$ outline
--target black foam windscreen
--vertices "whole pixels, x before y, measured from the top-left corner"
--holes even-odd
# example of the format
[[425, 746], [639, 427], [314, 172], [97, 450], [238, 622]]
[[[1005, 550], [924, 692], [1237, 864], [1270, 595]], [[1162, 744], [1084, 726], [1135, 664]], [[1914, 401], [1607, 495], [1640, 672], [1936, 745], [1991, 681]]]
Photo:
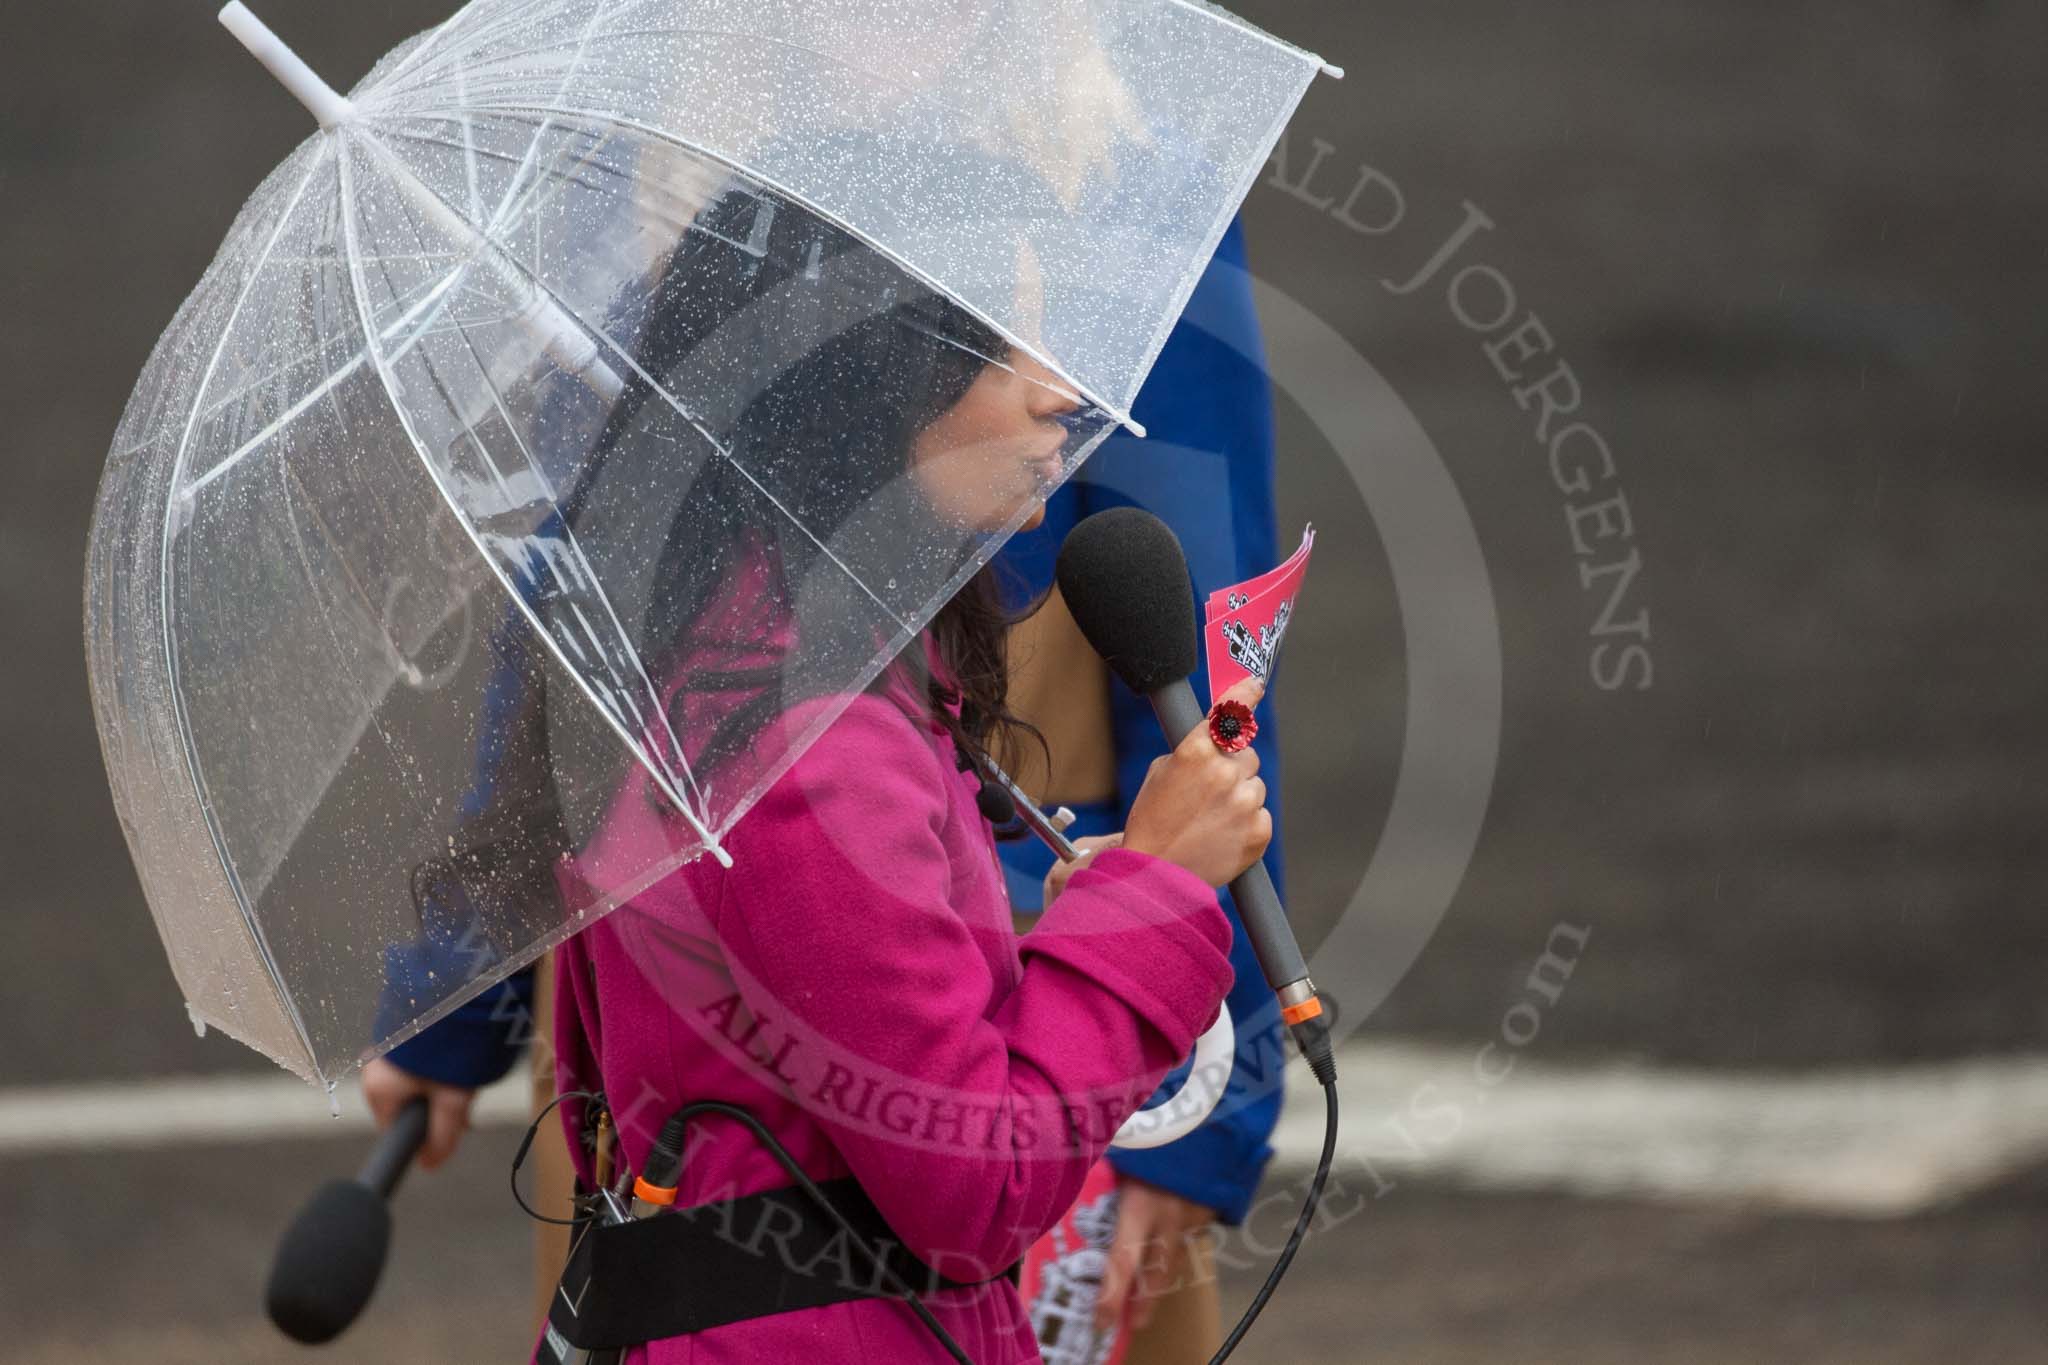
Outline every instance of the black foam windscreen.
[[1006, 825], [1017, 817], [1017, 811], [1014, 800], [1002, 786], [991, 780], [985, 780], [977, 793], [976, 800], [977, 806], [984, 819], [993, 825]]
[[336, 1178], [320, 1188], [288, 1228], [276, 1254], [266, 1292], [266, 1305], [270, 1318], [284, 1334], [304, 1344], [319, 1344], [334, 1339], [354, 1321], [370, 1298], [383, 1268], [390, 1240], [391, 1218], [384, 1200], [357, 1181]]
[[1064, 600], [1089, 643], [1121, 679], [1139, 695], [1149, 695], [1194, 673], [1198, 659], [1198, 643], [1191, 583], [1182, 547], [1171, 529], [1153, 515], [1135, 507], [1118, 507], [1096, 513], [1080, 521], [1068, 534], [1059, 553], [1055, 577]]

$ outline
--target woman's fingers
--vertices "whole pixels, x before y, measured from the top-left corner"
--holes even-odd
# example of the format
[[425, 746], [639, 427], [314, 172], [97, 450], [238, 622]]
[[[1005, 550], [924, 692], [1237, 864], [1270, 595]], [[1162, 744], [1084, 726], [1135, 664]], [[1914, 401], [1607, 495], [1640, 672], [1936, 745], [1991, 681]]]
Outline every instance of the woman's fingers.
[[1160, 1299], [1178, 1287], [1188, 1268], [1189, 1240], [1214, 1219], [1213, 1212], [1179, 1196], [1134, 1179], [1120, 1177], [1117, 1224], [1095, 1313], [1097, 1331], [1107, 1330], [1128, 1303], [1129, 1322], [1134, 1331], [1148, 1324]]
[[1153, 1232], [1152, 1218], [1157, 1206], [1141, 1195], [1133, 1198], [1134, 1190], [1130, 1182], [1121, 1180], [1117, 1221], [1094, 1311], [1094, 1322], [1098, 1332], [1109, 1330], [1118, 1320], [1137, 1277], [1142, 1259]]
[[[1263, 854], [1271, 839], [1271, 818], [1263, 808], [1269, 791], [1258, 777], [1260, 757], [1251, 746], [1226, 754], [1219, 746], [1208, 723], [1192, 730], [1172, 752], [1153, 763], [1127, 817], [1128, 847], [1170, 860], [1216, 887], [1227, 883]], [[1248, 677], [1225, 692], [1219, 702], [1235, 702], [1250, 708], [1264, 695], [1265, 684], [1257, 677]]]
[[1042, 905], [1048, 908], [1055, 901], [1073, 875], [1088, 865], [1092, 855], [1104, 849], [1119, 847], [1123, 842], [1123, 833], [1119, 831], [1108, 835], [1086, 836], [1073, 841], [1080, 855], [1073, 861], [1055, 860], [1044, 881]]
[[377, 1127], [381, 1130], [389, 1126], [403, 1102], [414, 1094], [425, 1093], [418, 1079], [384, 1058], [377, 1058], [366, 1064], [362, 1071], [362, 1085], [364, 1096]]
[[428, 1131], [418, 1159], [422, 1169], [431, 1171], [437, 1168], [453, 1154], [468, 1126], [472, 1092], [453, 1087], [434, 1086], [428, 1092], [429, 1114]]
[[1250, 709], [1255, 709], [1266, 690], [1265, 679], [1252, 673], [1228, 689], [1217, 701], [1238, 701]]
[[[1221, 755], [1210, 735], [1208, 725], [1198, 725], [1185, 736], [1178, 747], [1181, 751], [1196, 752], [1208, 751], [1224, 757], [1241, 761], [1249, 755], [1255, 771], [1256, 756], [1250, 746], [1234, 755]], [[1214, 703], [1219, 706], [1226, 701], [1240, 702], [1248, 709], [1255, 710], [1265, 691], [1265, 682], [1255, 675], [1251, 675], [1225, 691]]]
[[1184, 1232], [1179, 1228], [1161, 1226], [1155, 1234], [1149, 1254], [1141, 1258], [1138, 1281], [1132, 1292], [1130, 1321], [1133, 1331], [1140, 1331], [1149, 1325], [1160, 1299], [1174, 1288], [1185, 1258]]

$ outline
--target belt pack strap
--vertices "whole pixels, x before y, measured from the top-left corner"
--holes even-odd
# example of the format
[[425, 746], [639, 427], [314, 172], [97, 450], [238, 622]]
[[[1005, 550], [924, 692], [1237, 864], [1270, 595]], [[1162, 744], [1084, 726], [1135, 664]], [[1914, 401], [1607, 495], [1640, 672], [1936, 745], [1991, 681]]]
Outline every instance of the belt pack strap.
[[862, 1299], [897, 1296], [862, 1246], [881, 1254], [897, 1282], [922, 1295], [942, 1288], [964, 1288], [993, 1279], [958, 1281], [927, 1265], [901, 1246], [856, 1178], [819, 1182], [820, 1189], [856, 1232], [861, 1244], [856, 1246], [805, 1192], [795, 1185], [617, 1224], [586, 1223], [580, 1230], [548, 1317], [556, 1332], [579, 1350], [612, 1349], [679, 1336], [749, 1319]]

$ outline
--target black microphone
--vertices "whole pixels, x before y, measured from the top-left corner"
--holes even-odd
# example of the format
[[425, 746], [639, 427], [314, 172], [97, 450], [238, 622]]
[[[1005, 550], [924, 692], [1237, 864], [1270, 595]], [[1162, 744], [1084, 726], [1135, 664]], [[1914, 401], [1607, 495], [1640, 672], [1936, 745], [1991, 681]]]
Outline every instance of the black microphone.
[[266, 1307], [271, 1320], [288, 1337], [308, 1345], [329, 1342], [352, 1324], [370, 1298], [380, 1276], [389, 1247], [391, 1222], [386, 1202], [424, 1142], [428, 1127], [428, 1104], [422, 1096], [409, 1100], [378, 1140], [355, 1179], [333, 1179], [319, 1188], [286, 1230], [277, 1250], [266, 1291]]
[[[1197, 667], [1199, 648], [1191, 582], [1182, 548], [1174, 532], [1155, 516], [1135, 507], [1118, 507], [1088, 516], [1068, 533], [1059, 554], [1055, 579], [1067, 606], [1088, 642], [1127, 686], [1150, 702], [1170, 747], [1207, 720], [1187, 680]], [[1263, 861], [1256, 861], [1229, 886], [1263, 973], [1278, 998], [1283, 1016], [1319, 1081], [1329, 1085], [1335, 1077], [1327, 1024], [1299, 947]]]

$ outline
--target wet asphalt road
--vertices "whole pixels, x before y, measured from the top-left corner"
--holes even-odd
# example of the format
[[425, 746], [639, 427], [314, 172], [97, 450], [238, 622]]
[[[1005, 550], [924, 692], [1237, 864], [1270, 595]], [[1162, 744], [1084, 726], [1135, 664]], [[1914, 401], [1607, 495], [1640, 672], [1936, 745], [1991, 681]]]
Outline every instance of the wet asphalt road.
[[[1614, 1201], [1485, 1196], [1399, 1185], [1374, 1199], [1363, 1189], [1332, 1191], [1332, 1224], [1311, 1239], [1238, 1359], [1316, 1365], [1403, 1365], [1450, 1361], [1559, 1365], [1720, 1365], [1743, 1360], [1855, 1365], [2048, 1361], [2048, 1171], [1938, 1214], [1893, 1221], [1800, 1218]], [[398, 1193], [395, 1245], [383, 1285], [356, 1328], [328, 1348], [306, 1349], [283, 1340], [260, 1314], [261, 1287], [274, 1240], [313, 1180], [350, 1169], [361, 1153], [355, 1140], [205, 1148], [0, 1164], [0, 1314], [9, 1365], [228, 1365], [319, 1360], [338, 1365], [490, 1365], [522, 1359], [529, 1300], [527, 1227], [510, 1202], [503, 1177], [517, 1134], [483, 1129], [444, 1172], [413, 1180]], [[1277, 1210], [1231, 1253], [1253, 1268], [1228, 1276], [1226, 1303], [1245, 1304], [1285, 1221]]]

